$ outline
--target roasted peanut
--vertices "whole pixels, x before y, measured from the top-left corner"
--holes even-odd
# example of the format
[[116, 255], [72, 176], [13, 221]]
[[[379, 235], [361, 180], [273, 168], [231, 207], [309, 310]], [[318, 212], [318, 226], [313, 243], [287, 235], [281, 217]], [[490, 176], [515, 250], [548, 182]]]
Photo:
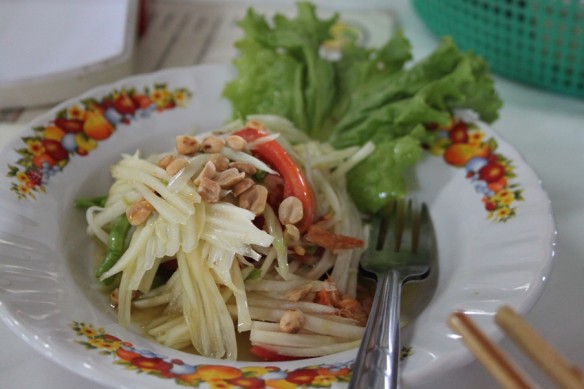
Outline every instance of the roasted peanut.
[[199, 150], [199, 143], [197, 139], [191, 136], [185, 135], [180, 135], [176, 137], [176, 149], [179, 154], [187, 155], [191, 155], [196, 154]]
[[259, 185], [255, 185], [243, 193], [239, 197], [239, 206], [252, 212], [256, 215], [262, 214], [265, 208], [267, 201], [267, 197], [268, 193], [266, 187]]
[[237, 135], [231, 135], [226, 138], [226, 142], [227, 146], [236, 151], [240, 151], [246, 148], [247, 142], [241, 136]]
[[256, 167], [250, 163], [246, 162], [235, 161], [229, 163], [229, 167], [231, 168], [235, 168], [247, 174], [248, 175], [254, 175], [257, 171]]
[[246, 127], [252, 128], [255, 129], [262, 131], [266, 131], [268, 130], [267, 126], [263, 123], [257, 120], [251, 120], [247, 122]]
[[216, 171], [221, 171], [226, 170], [229, 166], [229, 159], [225, 156], [223, 154], [217, 153], [212, 153], [208, 155], [208, 161], [211, 161], [215, 165]]
[[205, 138], [202, 143], [202, 148], [205, 153], [216, 153], [220, 152], [223, 148], [225, 144], [225, 140], [219, 137], [214, 136], [210, 136], [206, 138]]
[[303, 209], [302, 202], [297, 197], [293, 196], [289, 196], [283, 200], [279, 207], [278, 212], [278, 217], [280, 221], [283, 225], [289, 224], [293, 224], [297, 223], [302, 220], [303, 216]]
[[285, 227], [284, 235], [289, 241], [296, 242], [300, 239], [300, 234], [299, 230], [295, 225], [291, 224], [286, 224]]
[[241, 181], [234, 185], [232, 189], [232, 194], [237, 197], [238, 196], [253, 186], [256, 183], [250, 178], [246, 177]]
[[219, 184], [209, 178], [203, 177], [198, 187], [198, 192], [201, 196], [203, 200], [213, 203], [219, 201], [220, 197], [221, 188]]
[[188, 160], [188, 158], [184, 156], [180, 156], [174, 159], [167, 165], [165, 170], [171, 175], [175, 175], [179, 171], [187, 164]]
[[202, 170], [194, 181], [195, 185], [200, 185], [202, 179], [205, 178], [211, 179], [215, 176], [216, 172], [216, 168], [213, 162], [209, 161], [207, 161], [207, 162]]
[[299, 310], [287, 310], [282, 316], [279, 323], [280, 331], [288, 333], [298, 333], [304, 326], [306, 320], [303, 312]]
[[165, 169], [176, 157], [170, 154], [166, 155], [159, 160], [157, 165], [162, 168]]
[[216, 181], [222, 188], [230, 188], [237, 184], [245, 178], [245, 172], [240, 172], [234, 168], [229, 168], [229, 169], [216, 173], [212, 180]]
[[136, 226], [141, 224], [145, 222], [149, 218], [152, 213], [153, 209], [152, 205], [147, 201], [142, 199], [135, 202], [129, 206], [126, 210], [126, 215], [131, 225]]
[[306, 253], [306, 251], [304, 247], [300, 245], [296, 245], [292, 247], [292, 248], [295, 254], [296, 254], [300, 256], [304, 256]]

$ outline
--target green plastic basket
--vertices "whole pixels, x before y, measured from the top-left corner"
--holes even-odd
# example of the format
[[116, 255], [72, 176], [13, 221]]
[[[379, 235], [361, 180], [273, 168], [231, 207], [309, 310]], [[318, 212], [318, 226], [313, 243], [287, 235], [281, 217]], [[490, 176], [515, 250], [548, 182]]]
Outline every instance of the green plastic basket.
[[461, 49], [468, 49], [486, 59], [492, 69], [496, 74], [550, 90], [584, 98], [584, 1], [574, 0], [412, 0], [416, 11], [432, 32], [439, 36], [450, 35]]

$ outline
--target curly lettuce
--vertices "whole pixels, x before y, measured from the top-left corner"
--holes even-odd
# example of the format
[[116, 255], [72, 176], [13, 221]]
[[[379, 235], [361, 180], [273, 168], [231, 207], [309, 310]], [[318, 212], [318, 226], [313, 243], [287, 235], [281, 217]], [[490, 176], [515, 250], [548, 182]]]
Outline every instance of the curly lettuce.
[[360, 47], [355, 40], [348, 40], [342, 45], [340, 60], [331, 60], [322, 55], [323, 44], [331, 38], [330, 29], [339, 19], [338, 13], [327, 19], [319, 19], [314, 4], [300, 1], [297, 5], [297, 16], [291, 19], [279, 14], [269, 22], [251, 7], [239, 24], [245, 35], [236, 44], [239, 55], [233, 62], [239, 74], [226, 85], [223, 94], [232, 104], [234, 115], [273, 114], [286, 117], [310, 136], [319, 140], [328, 140], [337, 148], [360, 145], [372, 139], [376, 145], [376, 151], [349, 173], [349, 192], [359, 208], [365, 212], [375, 212], [392, 199], [405, 196], [408, 190], [404, 176], [407, 170], [421, 158], [423, 145], [432, 135], [424, 128], [428, 123], [449, 124], [453, 109], [468, 108], [474, 110], [483, 121], [490, 122], [495, 121], [502, 103], [495, 90], [487, 63], [481, 58], [469, 52], [461, 52], [450, 38], [444, 38], [432, 53], [420, 61], [409, 66], [412, 58], [410, 41], [399, 31], [386, 44], [378, 48]]

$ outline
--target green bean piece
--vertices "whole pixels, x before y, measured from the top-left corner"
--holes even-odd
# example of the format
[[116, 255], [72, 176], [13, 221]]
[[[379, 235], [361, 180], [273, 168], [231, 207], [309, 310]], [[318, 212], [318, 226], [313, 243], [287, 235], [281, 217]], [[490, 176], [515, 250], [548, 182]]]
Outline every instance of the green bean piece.
[[[107, 252], [106, 256], [96, 272], [96, 277], [98, 278], [115, 265], [124, 252], [126, 237], [131, 226], [125, 213], [122, 213], [114, 222], [113, 227], [110, 232], [108, 237]], [[107, 285], [111, 283], [113, 276], [104, 281]]]
[[95, 206], [104, 207], [107, 200], [107, 196], [97, 196], [99, 197], [87, 198], [79, 198], [75, 200], [74, 206], [77, 208], [82, 209], [86, 209], [92, 206]]

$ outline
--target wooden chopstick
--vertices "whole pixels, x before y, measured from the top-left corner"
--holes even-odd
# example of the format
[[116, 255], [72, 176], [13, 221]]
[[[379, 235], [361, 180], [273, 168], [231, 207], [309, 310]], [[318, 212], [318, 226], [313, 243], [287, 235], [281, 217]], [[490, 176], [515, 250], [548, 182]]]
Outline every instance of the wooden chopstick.
[[581, 370], [566, 359], [528, 323], [509, 306], [503, 306], [495, 316], [495, 321], [516, 345], [522, 350], [558, 385], [562, 388], [569, 388], [580, 389], [584, 388], [584, 376]]
[[528, 389], [533, 387], [533, 386], [516, 364], [511, 361], [511, 360], [503, 350], [489, 339], [465, 313], [461, 312], [454, 312], [449, 316], [448, 321], [449, 326], [462, 337], [462, 339], [469, 349], [500, 384], [503, 388], [514, 389]]
[[[495, 316], [495, 321], [516, 345], [530, 358], [561, 388], [578, 389], [584, 389], [584, 377], [580, 369], [561, 356], [539, 333], [511, 308], [504, 305]], [[460, 335], [467, 346], [485, 367], [504, 388], [529, 388], [533, 386], [525, 374], [502, 350], [502, 349], [490, 340], [464, 312], [454, 312], [448, 319], [449, 326]]]

